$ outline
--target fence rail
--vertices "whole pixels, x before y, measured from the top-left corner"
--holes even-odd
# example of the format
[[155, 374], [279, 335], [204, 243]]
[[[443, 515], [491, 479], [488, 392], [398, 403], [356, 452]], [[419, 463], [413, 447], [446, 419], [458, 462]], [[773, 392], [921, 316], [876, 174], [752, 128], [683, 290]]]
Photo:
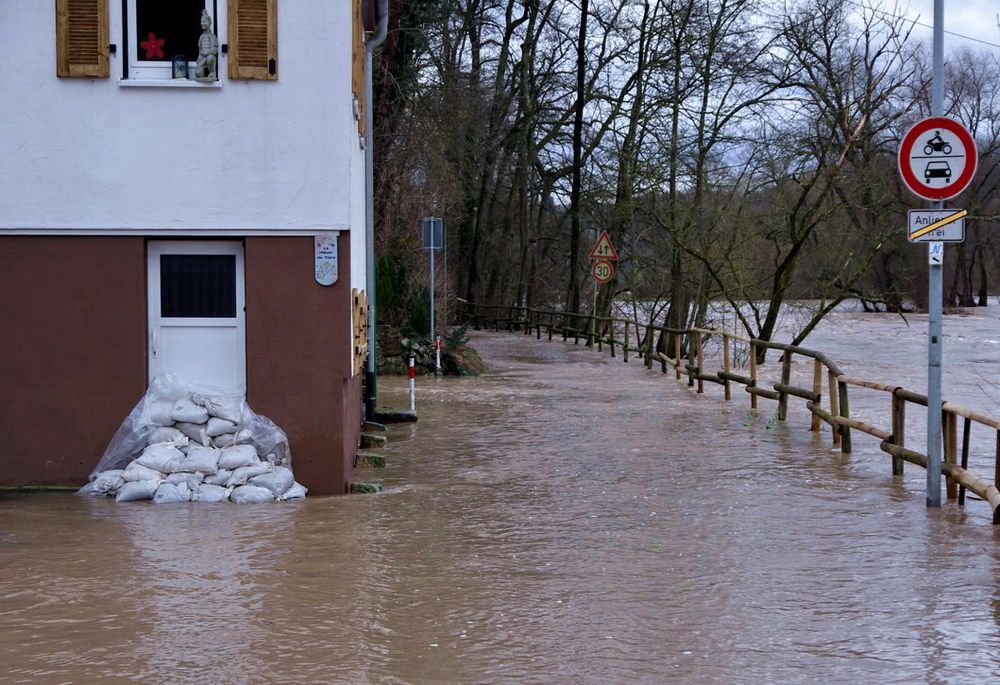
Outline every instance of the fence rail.
[[[634, 352], [649, 369], [657, 362], [665, 375], [671, 366], [678, 381], [686, 375], [688, 385], [703, 394], [705, 381], [723, 386], [726, 401], [732, 399], [732, 385], [743, 386], [750, 397], [751, 408], [756, 409], [760, 397], [778, 402], [777, 420], [786, 421], [789, 397], [802, 399], [812, 416], [811, 431], [819, 431], [821, 422], [831, 426], [832, 441], [845, 455], [852, 452], [852, 431], [859, 431], [878, 439], [880, 449], [891, 457], [893, 476], [903, 475], [905, 461], [927, 469], [927, 456], [905, 445], [907, 404], [928, 407], [927, 396], [905, 388], [846, 375], [826, 354], [798, 346], [742, 337], [716, 329], [698, 328], [676, 329], [619, 317], [606, 317], [533, 308], [469, 303], [461, 314], [476, 327], [532, 334], [541, 339], [544, 331], [549, 341], [555, 334], [578, 345], [582, 341], [601, 352], [607, 345], [612, 358], [619, 352], [626, 363]], [[942, 404], [943, 471], [948, 499], [964, 507], [967, 490], [991, 506], [993, 524], [1000, 524], [1000, 419], [945, 400]], [[889, 394], [891, 425], [888, 430], [850, 416], [850, 387], [866, 389]], [[969, 472], [970, 434], [973, 424], [990, 429], [995, 435], [993, 482]], [[767, 384], [760, 376], [757, 360], [759, 350], [781, 351], [781, 380]], [[810, 388], [793, 384], [791, 377], [794, 356], [812, 359], [813, 370]], [[711, 337], [721, 338], [721, 368], [708, 371], [705, 362], [705, 344]], [[749, 376], [736, 358], [735, 344], [744, 346], [749, 364]], [[962, 440], [959, 448], [958, 419], [962, 419]], [[658, 335], [669, 343], [656, 345], [654, 338]], [[824, 407], [824, 375], [826, 379], [826, 403]]]

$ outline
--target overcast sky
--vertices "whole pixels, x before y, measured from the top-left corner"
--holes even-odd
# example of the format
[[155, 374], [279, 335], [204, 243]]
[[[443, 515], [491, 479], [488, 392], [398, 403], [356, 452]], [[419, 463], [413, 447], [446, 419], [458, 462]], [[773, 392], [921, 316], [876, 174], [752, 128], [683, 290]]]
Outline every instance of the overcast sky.
[[[974, 48], [1000, 51], [1000, 47], [993, 47], [982, 43], [967, 40], [954, 34], [959, 34], [1000, 46], [1000, 28], [997, 23], [997, 16], [1000, 11], [1000, 3], [995, 0], [944, 0], [944, 29], [952, 33], [945, 34], [945, 52], [964, 45]], [[929, 44], [932, 40], [933, 13], [934, 0], [910, 0], [899, 3], [901, 8], [908, 8], [904, 14], [929, 27], [915, 26], [913, 33], [914, 38], [925, 41]]]

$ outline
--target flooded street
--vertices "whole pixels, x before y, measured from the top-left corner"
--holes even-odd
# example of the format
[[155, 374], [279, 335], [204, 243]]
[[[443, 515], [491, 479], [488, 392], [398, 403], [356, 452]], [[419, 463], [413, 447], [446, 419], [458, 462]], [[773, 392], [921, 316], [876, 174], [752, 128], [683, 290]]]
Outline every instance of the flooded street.
[[[924, 505], [923, 470], [911, 466], [896, 481], [875, 439], [857, 434], [851, 456], [831, 448], [829, 432], [811, 433], [805, 411], [797, 403], [784, 426], [772, 419], [774, 403], [764, 401], [755, 416], [741, 387], [727, 404], [718, 385], [699, 395], [671, 376], [569, 344], [481, 331], [473, 340], [494, 372], [481, 378], [419, 379], [418, 424], [391, 427], [385, 471], [359, 471], [359, 479], [383, 482], [386, 493], [259, 506], [122, 504], [72, 495], [0, 494], [0, 683], [597, 683], [984, 683], [1000, 679], [1000, 537], [983, 502], [929, 512]], [[876, 367], [870, 377], [924, 391], [924, 322], [841, 313], [804, 344], [827, 352], [852, 376]], [[993, 308], [979, 320], [946, 319], [945, 397], [995, 414], [1000, 354], [1000, 323]], [[405, 379], [384, 378], [380, 386], [382, 404], [406, 406]], [[852, 410], [879, 412], [887, 398], [852, 398]]]

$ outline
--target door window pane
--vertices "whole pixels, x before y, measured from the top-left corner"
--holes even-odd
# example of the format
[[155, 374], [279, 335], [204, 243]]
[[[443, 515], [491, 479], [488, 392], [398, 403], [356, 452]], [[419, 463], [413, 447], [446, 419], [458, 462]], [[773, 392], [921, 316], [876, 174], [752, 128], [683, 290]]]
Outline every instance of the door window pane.
[[236, 316], [236, 255], [160, 255], [161, 284], [161, 316], [175, 318], [232, 318]]

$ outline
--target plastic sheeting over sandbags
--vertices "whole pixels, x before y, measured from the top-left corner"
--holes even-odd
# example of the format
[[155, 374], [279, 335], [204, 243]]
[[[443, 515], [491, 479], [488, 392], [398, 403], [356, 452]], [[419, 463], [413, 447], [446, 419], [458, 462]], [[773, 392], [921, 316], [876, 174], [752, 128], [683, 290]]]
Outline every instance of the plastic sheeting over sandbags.
[[306, 489], [294, 482], [287, 437], [272, 421], [251, 411], [244, 398], [182, 383], [170, 376], [161, 376], [153, 380], [146, 394], [120, 426], [81, 494], [115, 496], [117, 501], [152, 500], [157, 503], [231, 501], [241, 503], [253, 503], [302, 498]]

